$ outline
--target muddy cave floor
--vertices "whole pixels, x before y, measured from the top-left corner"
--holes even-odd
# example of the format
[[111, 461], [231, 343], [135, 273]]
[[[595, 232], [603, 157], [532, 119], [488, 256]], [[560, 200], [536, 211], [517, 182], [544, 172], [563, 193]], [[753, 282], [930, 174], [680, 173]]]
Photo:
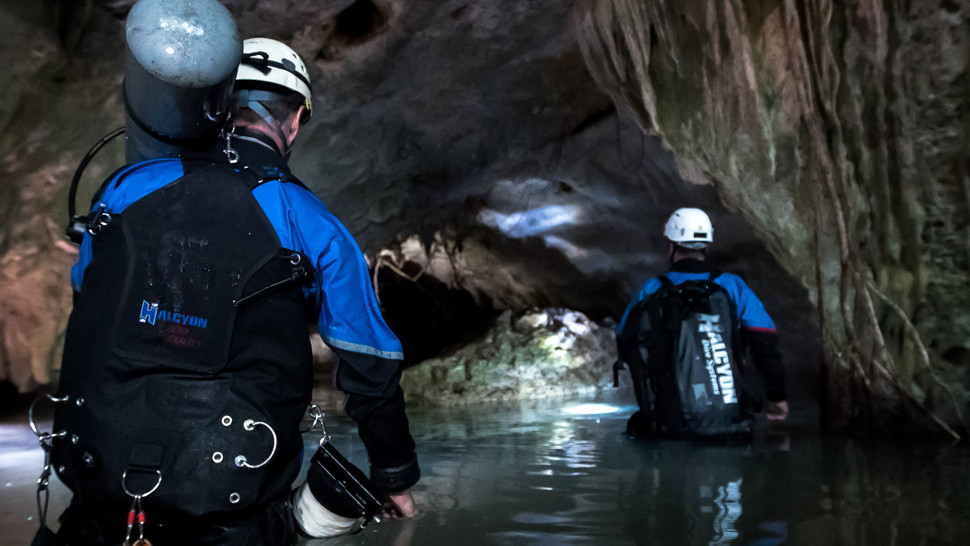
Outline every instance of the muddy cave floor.
[[[760, 420], [754, 442], [747, 445], [705, 445], [673, 441], [637, 441], [623, 435], [626, 420], [635, 409], [631, 392], [622, 388], [580, 398], [472, 405], [456, 408], [408, 407], [424, 475], [414, 490], [420, 513], [414, 519], [385, 521], [356, 535], [308, 542], [314, 544], [642, 544], [655, 542], [671, 544], [862, 544], [909, 543], [962, 544], [970, 530], [970, 449], [964, 446], [886, 445], [819, 436], [817, 410], [807, 393], [791, 397], [792, 415], [785, 427], [771, 430]], [[44, 457], [27, 423], [25, 406], [0, 422], [0, 545], [28, 544], [37, 526], [35, 487]], [[366, 469], [366, 457], [352, 422], [341, 411], [342, 394], [320, 387], [313, 398], [327, 413], [327, 428], [334, 444], [351, 461]], [[48, 521], [53, 526], [70, 493], [55, 479], [52, 483]], [[307, 451], [314, 449], [320, 433], [306, 434]], [[40, 419], [41, 431], [50, 422]]]

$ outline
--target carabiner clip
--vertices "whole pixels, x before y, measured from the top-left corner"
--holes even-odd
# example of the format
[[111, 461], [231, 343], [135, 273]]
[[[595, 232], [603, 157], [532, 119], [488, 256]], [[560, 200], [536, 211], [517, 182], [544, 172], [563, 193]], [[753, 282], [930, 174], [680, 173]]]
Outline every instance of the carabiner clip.
[[45, 398], [54, 403], [64, 403], [70, 400], [70, 396], [59, 397], [55, 397], [49, 394], [45, 394], [34, 399], [28, 411], [28, 423], [32, 431], [38, 438], [43, 448], [49, 445], [52, 439], [66, 436], [67, 432], [62, 430], [58, 432], [41, 432], [38, 428], [34, 419], [34, 410], [38, 402]]
[[237, 151], [231, 146], [231, 141], [235, 128], [230, 131], [225, 133], [225, 147], [223, 151], [227, 158], [229, 163], [233, 165], [237, 163], [239, 159], [239, 155]]
[[311, 404], [308, 409], [308, 414], [313, 420], [308, 428], [301, 431], [302, 433], [310, 432], [319, 425], [322, 435], [320, 442], [320, 446], [329, 442], [331, 438], [326, 428], [325, 419], [325, 414], [319, 406], [315, 404]]

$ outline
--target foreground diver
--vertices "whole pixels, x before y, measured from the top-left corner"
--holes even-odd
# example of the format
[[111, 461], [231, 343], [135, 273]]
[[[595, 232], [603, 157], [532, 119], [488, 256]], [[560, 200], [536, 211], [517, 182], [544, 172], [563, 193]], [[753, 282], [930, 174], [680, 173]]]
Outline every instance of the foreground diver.
[[705, 260], [708, 246], [713, 243], [713, 228], [707, 213], [697, 208], [680, 208], [669, 217], [664, 229], [671, 265], [670, 272], [646, 281], [630, 303], [616, 329], [620, 360], [629, 365], [640, 410], [631, 417], [627, 430], [632, 435], [714, 440], [750, 437], [754, 404], [744, 389], [741, 376], [744, 348], [748, 349], [763, 380], [766, 418], [770, 421], [784, 421], [788, 415], [783, 366], [774, 323], [757, 297], [739, 276], [712, 270]]
[[[297, 541], [291, 485], [301, 469], [303, 444], [299, 427], [312, 396], [312, 363], [306, 323], [309, 315], [316, 321], [323, 339], [340, 357], [334, 371], [335, 385], [346, 393], [345, 411], [356, 421], [371, 464], [370, 481], [387, 496], [384, 516], [412, 516], [416, 512], [410, 489], [420, 477], [400, 383], [402, 346], [381, 317], [362, 254], [345, 228], [288, 170], [287, 157], [312, 108], [309, 76], [301, 59], [285, 44], [264, 38], [246, 39], [232, 97], [234, 105], [227, 137], [208, 156], [154, 159], [125, 167], [108, 179], [99, 192], [71, 281], [77, 295], [68, 326], [54, 422], [53, 466], [74, 494], [55, 539], [43, 528], [35, 542], [73, 545], [115, 544], [284, 545]], [[300, 495], [295, 502], [302, 531], [315, 536], [347, 532], [353, 524], [348, 518], [313, 519], [331, 515], [309, 495]], [[311, 468], [307, 490], [319, 486]]]

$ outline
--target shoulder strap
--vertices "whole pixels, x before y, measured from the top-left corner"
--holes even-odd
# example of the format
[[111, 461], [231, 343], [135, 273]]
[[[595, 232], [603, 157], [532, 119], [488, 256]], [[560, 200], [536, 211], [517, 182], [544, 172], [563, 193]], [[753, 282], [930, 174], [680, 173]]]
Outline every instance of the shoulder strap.
[[287, 183], [294, 184], [301, 187], [306, 190], [312, 193], [312, 192], [302, 181], [291, 175], [285, 175], [281, 176], [277, 176], [264, 178], [259, 179], [256, 184], [257, 186], [267, 182], [274, 181], [279, 181], [283, 183]]
[[708, 281], [713, 283], [722, 273], [720, 270], [715, 269], [710, 272]]
[[277, 176], [261, 177], [260, 174], [246, 165], [233, 166], [224, 161], [214, 161], [212, 157], [200, 156], [190, 156], [183, 158], [183, 167], [186, 174], [215, 166], [223, 167], [244, 175], [245, 182], [251, 191], [263, 183], [274, 181], [297, 184], [305, 189], [309, 190], [302, 182], [294, 177], [285, 175]]
[[669, 289], [676, 286], [674, 282], [667, 277], [665, 273], [658, 276], [658, 279], [661, 283], [663, 289]]

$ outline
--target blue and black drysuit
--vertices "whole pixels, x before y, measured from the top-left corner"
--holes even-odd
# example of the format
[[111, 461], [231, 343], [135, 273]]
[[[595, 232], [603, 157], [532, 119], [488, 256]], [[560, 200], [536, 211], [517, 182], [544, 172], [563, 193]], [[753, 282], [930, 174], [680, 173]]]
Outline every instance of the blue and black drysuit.
[[103, 184], [88, 224], [94, 234], [85, 236], [71, 279], [77, 295], [67, 333], [58, 397], [69, 401], [56, 408], [55, 425], [78, 438], [54, 443], [52, 452], [62, 480], [74, 491], [73, 518], [98, 518], [106, 532], [120, 532], [102, 514], [124, 516], [132, 492], [159, 488], [144, 500], [150, 520], [221, 526], [235, 512], [251, 520], [265, 506], [284, 502], [301, 465], [302, 439], [298, 429], [312, 392], [312, 362], [306, 326], [311, 312], [323, 339], [341, 358], [334, 372], [336, 386], [347, 394], [345, 410], [356, 422], [369, 457], [373, 484], [388, 493], [406, 490], [419, 480], [419, 470], [400, 386], [402, 347], [382, 318], [362, 254], [350, 234], [307, 188], [294, 179], [281, 155], [256, 141], [236, 140], [240, 162], [229, 166], [220, 153], [200, 160], [156, 159], [124, 168]]
[[[750, 352], [753, 361], [763, 379], [765, 398], [772, 402], [786, 401], [786, 392], [784, 382], [784, 369], [774, 322], [765, 310], [763, 304], [739, 276], [727, 273], [722, 273], [713, 281], [726, 289], [735, 306], [738, 316], [735, 317], [741, 329], [742, 340]], [[665, 277], [676, 285], [692, 280], [709, 280], [712, 271], [704, 261], [692, 259], [682, 259], [675, 262]], [[657, 277], [646, 280], [633, 298], [616, 328], [619, 343], [624, 344], [621, 336], [627, 324], [632, 309], [640, 302], [645, 300], [660, 290], [663, 284]], [[621, 346], [620, 350], [622, 355], [629, 349]]]

